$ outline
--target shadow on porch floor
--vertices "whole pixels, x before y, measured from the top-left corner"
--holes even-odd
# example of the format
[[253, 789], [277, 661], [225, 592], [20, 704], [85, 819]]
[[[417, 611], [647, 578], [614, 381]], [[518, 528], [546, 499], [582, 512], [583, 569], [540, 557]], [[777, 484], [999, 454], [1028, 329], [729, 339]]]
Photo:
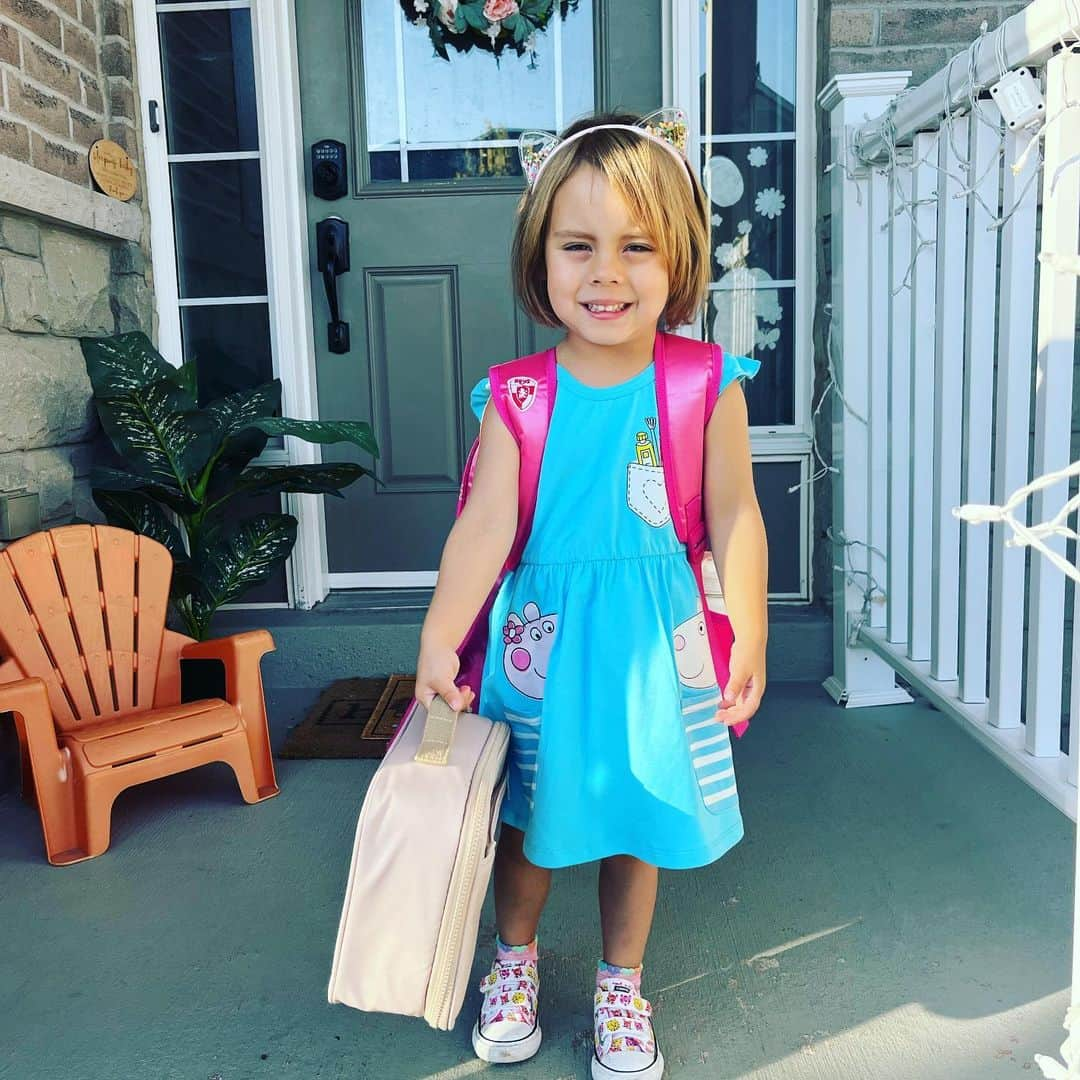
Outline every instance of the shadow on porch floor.
[[[703, 870], [665, 874], [645, 974], [672, 1080], [968, 1080], [1039, 1074], [1031, 1055], [1058, 1052], [1067, 997], [1074, 826], [956, 726], [924, 703], [849, 711], [836, 708], [818, 684], [776, 683], [735, 756], [747, 836], [724, 859]], [[13, 794], [0, 799], [1, 1012], [5, 1034], [0, 1076], [29, 1080], [231, 1080], [341, 1078], [372, 1080], [452, 1080], [498, 1069], [474, 1060], [468, 1043], [475, 993], [452, 1033], [431, 1032], [420, 1020], [362, 1014], [326, 1003], [325, 991], [357, 810], [374, 764], [356, 761], [280, 761], [281, 797], [255, 807], [244, 806], [227, 767], [215, 765], [124, 793], [114, 809], [112, 848], [102, 858], [60, 870], [45, 863], [36, 813]], [[588, 1076], [591, 983], [598, 942], [594, 866], [558, 873], [541, 932], [545, 1044], [537, 1058], [506, 1073], [521, 1080], [566, 1080]], [[276, 743], [307, 702], [296, 691], [271, 697]], [[476, 970], [485, 967], [493, 925], [489, 899]]]

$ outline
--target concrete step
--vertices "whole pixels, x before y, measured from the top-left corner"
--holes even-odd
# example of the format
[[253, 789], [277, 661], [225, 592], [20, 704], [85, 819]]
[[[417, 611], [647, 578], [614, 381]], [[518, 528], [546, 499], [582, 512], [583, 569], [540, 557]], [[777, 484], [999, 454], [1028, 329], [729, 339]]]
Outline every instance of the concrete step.
[[[324, 687], [335, 679], [353, 676], [372, 676], [414, 672], [420, 629], [430, 598], [430, 590], [337, 590], [323, 603], [309, 611], [274, 609], [220, 611], [212, 628], [213, 637], [263, 626], [273, 634], [278, 649], [263, 659], [263, 679], [268, 688]], [[823, 681], [831, 672], [831, 620], [819, 607], [779, 605], [769, 607], [768, 682]]]

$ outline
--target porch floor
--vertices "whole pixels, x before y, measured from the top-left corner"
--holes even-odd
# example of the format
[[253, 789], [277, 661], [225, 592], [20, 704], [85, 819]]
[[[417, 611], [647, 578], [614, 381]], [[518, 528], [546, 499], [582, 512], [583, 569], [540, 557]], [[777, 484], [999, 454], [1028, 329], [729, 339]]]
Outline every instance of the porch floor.
[[[664, 874], [645, 975], [672, 1080], [973, 1080], [1039, 1074], [1033, 1053], [1057, 1054], [1068, 995], [1074, 825], [926, 702], [844, 711], [815, 683], [775, 683], [735, 757], [747, 836], [723, 860], [703, 870]], [[59, 870], [45, 863], [37, 814], [14, 793], [0, 798], [1, 1011], [4, 1033], [0, 1077], [40, 1080], [247, 1080], [252, 1077], [454, 1080], [490, 1070], [527, 1080], [585, 1078], [589, 1069], [592, 976], [598, 947], [594, 865], [558, 873], [541, 932], [543, 1049], [533, 1061], [507, 1070], [474, 1060], [469, 1041], [475, 992], [452, 1033], [432, 1032], [421, 1020], [364, 1014], [326, 1003], [325, 992], [357, 810], [375, 764], [357, 761], [278, 761], [279, 798], [245, 807], [227, 767], [218, 764], [126, 792], [115, 805], [112, 848], [98, 859]], [[275, 742], [315, 691], [274, 693]], [[486, 966], [493, 927], [490, 899], [483, 920], [476, 975]]]

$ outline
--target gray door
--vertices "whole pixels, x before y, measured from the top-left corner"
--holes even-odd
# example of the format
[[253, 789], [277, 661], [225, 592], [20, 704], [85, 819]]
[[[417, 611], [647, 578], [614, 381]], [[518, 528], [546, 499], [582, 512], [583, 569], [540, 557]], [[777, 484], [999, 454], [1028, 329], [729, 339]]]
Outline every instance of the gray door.
[[[325, 499], [329, 569], [333, 586], [423, 583], [406, 575], [434, 571], [453, 516], [461, 468], [477, 426], [469, 408], [468, 391], [492, 364], [546, 347], [559, 336], [529, 321], [514, 304], [508, 267], [513, 217], [522, 187], [515, 140], [523, 129], [554, 129], [597, 107], [620, 106], [647, 112], [661, 105], [660, 0], [620, 3], [614, 19], [610, 0], [580, 0], [578, 8], [537, 36], [534, 57], [504, 52], [499, 65], [487, 51], [449, 52], [449, 62], [435, 57], [426, 29], [407, 22], [396, 0], [296, 0], [303, 127], [308, 173], [308, 222], [321, 417], [371, 419], [381, 451], [377, 484], [366, 478], [348, 489], [346, 500]], [[342, 318], [350, 324], [351, 348], [342, 355], [328, 351], [328, 305], [316, 266], [315, 223], [333, 214], [349, 222], [351, 270], [338, 282]], [[312, 195], [310, 146], [326, 138], [347, 146], [349, 193], [331, 202]], [[349, 458], [352, 452], [327, 447], [326, 460]]]

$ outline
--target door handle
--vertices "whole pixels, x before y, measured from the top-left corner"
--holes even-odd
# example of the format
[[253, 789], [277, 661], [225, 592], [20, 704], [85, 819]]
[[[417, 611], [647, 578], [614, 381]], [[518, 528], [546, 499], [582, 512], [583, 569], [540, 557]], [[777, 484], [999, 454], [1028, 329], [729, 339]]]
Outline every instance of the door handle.
[[328, 325], [328, 348], [331, 353], [342, 354], [350, 350], [349, 323], [340, 320], [337, 278], [350, 270], [348, 222], [337, 216], [331, 216], [317, 223], [316, 230], [318, 269], [322, 274], [331, 320]]

